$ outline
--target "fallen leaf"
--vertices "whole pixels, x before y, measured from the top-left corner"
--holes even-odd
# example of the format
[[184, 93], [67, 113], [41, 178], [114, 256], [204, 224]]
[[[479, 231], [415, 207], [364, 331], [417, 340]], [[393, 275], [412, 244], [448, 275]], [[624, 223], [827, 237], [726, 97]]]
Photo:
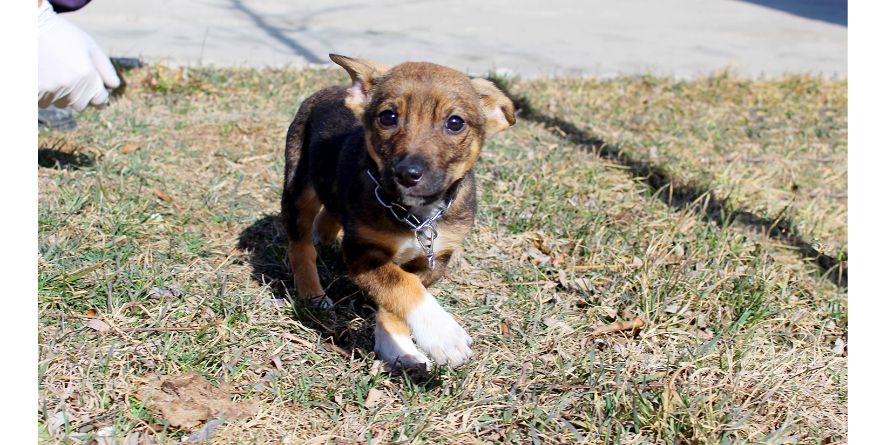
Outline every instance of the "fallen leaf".
[[114, 436], [114, 431], [115, 429], [113, 425], [109, 425], [102, 428], [97, 431], [95, 437], [96, 445], [117, 445], [117, 441]]
[[507, 336], [510, 334], [510, 330], [507, 322], [503, 321], [500, 324], [500, 329], [503, 336]]
[[525, 253], [530, 257], [533, 264], [539, 265], [543, 265], [551, 261], [551, 257], [545, 254], [535, 247], [533, 246], [528, 246]]
[[181, 428], [193, 428], [210, 419], [232, 420], [252, 416], [258, 409], [258, 401], [254, 399], [232, 402], [232, 388], [230, 384], [214, 386], [203, 377], [195, 374], [186, 374], [173, 376], [163, 376], [149, 375], [139, 391], [139, 397], [145, 405], [156, 412], [173, 426]]
[[371, 409], [377, 406], [381, 400], [384, 394], [381, 390], [375, 388], [371, 388], [368, 392], [366, 397], [364, 401], [364, 406]]
[[549, 256], [552, 252], [552, 248], [545, 244], [546, 237], [543, 232], [536, 233], [536, 237], [530, 239], [535, 247], [541, 252]]
[[621, 338], [616, 338], [611, 342], [610, 346], [613, 352], [620, 355], [626, 355], [627, 351], [624, 343]]
[[148, 298], [159, 299], [166, 297], [180, 297], [183, 295], [183, 291], [179, 288], [175, 286], [172, 286], [168, 288], [160, 287], [153, 287], [149, 290], [148, 294]]
[[350, 359], [351, 355], [346, 351], [340, 347], [331, 342], [327, 342], [323, 344], [326, 348], [332, 351], [337, 353], [346, 359]]
[[153, 192], [156, 197], [164, 201], [168, 202], [172, 202], [173, 198], [169, 195], [163, 191], [158, 189], [154, 189]]
[[96, 309], [89, 309], [86, 313], [85, 315], [88, 316], [96, 316], [97, 314], [97, 313]]
[[368, 373], [369, 377], [373, 377], [379, 373], [382, 369], [384, 365], [384, 363], [380, 360], [374, 360], [372, 365]]
[[268, 298], [261, 301], [260, 304], [265, 307], [287, 307], [291, 305], [288, 299], [282, 298], [275, 298], [271, 297], [273, 298]]
[[682, 244], [677, 244], [674, 249], [674, 255], [678, 257], [682, 257], [685, 256], [685, 249]]
[[285, 332], [281, 335], [286, 339], [296, 343], [305, 347], [313, 351], [317, 351], [317, 348], [311, 343], [307, 341], [295, 336], [289, 332]]
[[85, 443], [86, 441], [89, 437], [91, 433], [90, 433], [71, 432], [67, 437], [76, 441]]
[[618, 311], [611, 307], [605, 306], [600, 306], [596, 307], [605, 314], [607, 318], [614, 319], [618, 317]]
[[699, 314], [696, 318], [696, 324], [698, 328], [704, 329], [708, 326], [707, 321], [708, 318], [706, 314]]
[[140, 435], [138, 432], [134, 432], [129, 434], [123, 442], [123, 445], [139, 445], [139, 441]]
[[615, 322], [605, 326], [594, 329], [588, 336], [594, 337], [609, 333], [629, 330], [634, 331], [641, 329], [645, 323], [641, 318], [637, 317], [630, 321]]
[[58, 436], [62, 435], [66, 432], [65, 426], [66, 422], [69, 425], [75, 422], [71, 415], [64, 411], [58, 411], [50, 416], [47, 421], [47, 428], [52, 436]]
[[132, 143], [133, 144], [128, 144], [124, 145], [121, 149], [121, 153], [124, 154], [128, 154], [141, 148], [140, 144], [136, 144]]
[[209, 438], [214, 434], [222, 423], [220, 420], [214, 419], [207, 422], [205, 426], [184, 437], [182, 441], [184, 443], [208, 443]]
[[558, 283], [553, 281], [548, 281], [541, 284], [541, 289], [545, 290], [550, 289], [556, 288], [558, 285]]
[[99, 319], [90, 319], [85, 322], [86, 326], [97, 331], [104, 333], [110, 331], [110, 326], [106, 323]]
[[561, 320], [555, 319], [552, 317], [546, 317], [543, 321], [545, 325], [553, 329], [557, 329], [561, 330], [563, 334], [570, 334], [576, 331], [573, 328]]
[[558, 270], [558, 281], [562, 287], [568, 290], [573, 290], [589, 292], [593, 291], [593, 282], [588, 278], [579, 278], [569, 279], [565, 270]]
[[672, 314], [677, 313], [680, 309], [680, 305], [678, 304], [673, 304], [669, 305], [664, 308], [664, 312], [668, 314]]
[[250, 386], [256, 391], [270, 391], [269, 385], [276, 377], [276, 373], [269, 372], [261, 376], [259, 380]]
[[562, 287], [569, 289], [568, 278], [566, 271], [562, 270], [558, 270], [558, 280]]
[[590, 292], [594, 289], [592, 280], [588, 278], [577, 278], [571, 281], [571, 285], [574, 290], [580, 290]]
[[280, 354], [275, 354], [270, 357], [273, 364], [277, 369], [278, 370], [282, 371], [283, 370], [283, 366], [282, 361], [279, 355]]
[[704, 330], [698, 329], [695, 330], [695, 335], [699, 338], [703, 340], [709, 340], [715, 337], [714, 336], [713, 334]]

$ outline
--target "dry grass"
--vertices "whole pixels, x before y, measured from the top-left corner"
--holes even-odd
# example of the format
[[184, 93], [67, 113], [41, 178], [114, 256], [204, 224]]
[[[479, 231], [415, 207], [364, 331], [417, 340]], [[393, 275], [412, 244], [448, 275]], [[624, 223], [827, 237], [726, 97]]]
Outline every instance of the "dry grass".
[[[186, 79], [156, 67], [131, 73], [129, 92], [104, 111], [81, 114], [79, 130], [66, 134], [41, 132], [39, 227], [39, 422], [43, 442], [89, 441], [101, 430], [121, 441], [135, 433], [159, 443], [180, 442], [182, 434], [141, 403], [138, 390], [149, 374], [195, 373], [235, 386], [237, 398], [259, 400], [257, 415], [221, 425], [213, 443], [390, 443], [573, 443], [821, 443], [847, 440], [847, 358], [833, 347], [847, 338], [847, 293], [822, 277], [817, 267], [764, 236], [703, 221], [693, 210], [672, 210], [620, 167], [575, 148], [556, 133], [526, 120], [489, 143], [477, 167], [481, 195], [480, 216], [459, 268], [432, 290], [476, 339], [475, 360], [461, 370], [438, 369], [424, 382], [377, 371], [371, 351], [373, 306], [346, 280], [336, 247], [321, 250], [321, 275], [338, 304], [328, 313], [276, 304], [290, 290], [284, 256], [284, 237], [276, 219], [282, 180], [284, 131], [300, 101], [322, 86], [345, 80], [336, 71], [190, 71]], [[549, 112], [586, 125], [602, 137], [645, 152], [657, 140], [658, 162], [686, 180], [701, 181], [760, 212], [778, 212], [793, 198], [790, 214], [805, 233], [840, 250], [845, 243], [845, 200], [818, 194], [845, 189], [846, 83], [804, 78], [752, 83], [719, 76], [692, 82], [630, 77], [608, 81], [535, 81], [516, 84], [537, 103], [551, 103]], [[644, 330], [587, 338], [597, 327], [638, 316], [647, 321]], [[767, 124], [753, 139], [761, 153], [745, 152], [743, 132], [760, 121]], [[791, 199], [779, 191], [791, 174], [801, 186]], [[810, 125], [827, 119], [829, 132], [809, 140]], [[787, 91], [794, 96], [789, 119], [777, 97]], [[95, 317], [110, 328], [102, 333], [85, 324]], [[645, 100], [643, 115], [632, 125], [633, 107]], [[770, 156], [772, 162], [748, 162], [752, 156]], [[734, 121], [759, 115], [736, 130]], [[835, 161], [811, 162], [816, 156], [832, 156]]]
[[749, 81], [724, 74], [693, 82], [648, 77], [603, 81], [593, 79], [517, 82], [513, 90], [529, 94], [543, 111], [559, 116], [611, 144], [617, 144], [636, 158], [666, 166], [672, 175], [686, 182], [706, 185], [720, 197], [728, 197], [734, 205], [770, 218], [790, 218], [802, 236], [826, 254], [839, 257], [846, 254], [848, 177], [847, 122], [848, 91], [846, 81], [823, 81], [813, 78], [797, 76], [778, 81]]

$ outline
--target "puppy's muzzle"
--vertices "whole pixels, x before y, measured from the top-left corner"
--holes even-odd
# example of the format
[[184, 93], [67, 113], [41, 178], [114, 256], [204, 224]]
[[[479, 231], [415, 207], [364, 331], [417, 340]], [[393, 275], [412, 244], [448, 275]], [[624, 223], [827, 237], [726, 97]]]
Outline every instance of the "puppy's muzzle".
[[405, 188], [410, 188], [418, 185], [425, 173], [428, 167], [426, 160], [418, 156], [410, 155], [401, 160], [394, 168], [394, 176], [397, 183]]

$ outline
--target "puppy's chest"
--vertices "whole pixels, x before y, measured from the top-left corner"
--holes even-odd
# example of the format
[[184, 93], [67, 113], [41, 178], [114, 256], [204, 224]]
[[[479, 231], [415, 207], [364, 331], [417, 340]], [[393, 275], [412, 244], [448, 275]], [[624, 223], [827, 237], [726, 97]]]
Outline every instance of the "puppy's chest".
[[[466, 234], [459, 230], [455, 230], [451, 227], [442, 226], [444, 227], [437, 227], [438, 234], [433, 243], [433, 252], [436, 258], [443, 254], [450, 254], [460, 247]], [[393, 262], [399, 265], [407, 263], [417, 258], [426, 257], [426, 253], [414, 235], [410, 231], [410, 235], [397, 238], [397, 247]]]

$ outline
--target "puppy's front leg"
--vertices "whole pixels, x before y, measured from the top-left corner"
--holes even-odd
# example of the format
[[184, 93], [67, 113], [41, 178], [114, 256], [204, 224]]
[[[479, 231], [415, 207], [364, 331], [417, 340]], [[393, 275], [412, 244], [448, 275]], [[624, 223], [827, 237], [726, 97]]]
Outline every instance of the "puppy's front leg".
[[427, 356], [418, 349], [412, 340], [409, 329], [404, 320], [388, 311], [379, 305], [375, 330], [375, 345], [374, 349], [379, 358], [396, 368], [418, 369], [427, 370], [430, 362]]
[[433, 296], [429, 293], [416, 275], [407, 272], [392, 262], [393, 252], [381, 246], [358, 242], [348, 238], [347, 233], [342, 247], [352, 280], [373, 298], [384, 311], [380, 311], [380, 316], [390, 316], [405, 322], [414, 337], [419, 348], [426, 352], [437, 363], [456, 367], [466, 362], [471, 354], [471, 338], [449, 313], [444, 310]]

